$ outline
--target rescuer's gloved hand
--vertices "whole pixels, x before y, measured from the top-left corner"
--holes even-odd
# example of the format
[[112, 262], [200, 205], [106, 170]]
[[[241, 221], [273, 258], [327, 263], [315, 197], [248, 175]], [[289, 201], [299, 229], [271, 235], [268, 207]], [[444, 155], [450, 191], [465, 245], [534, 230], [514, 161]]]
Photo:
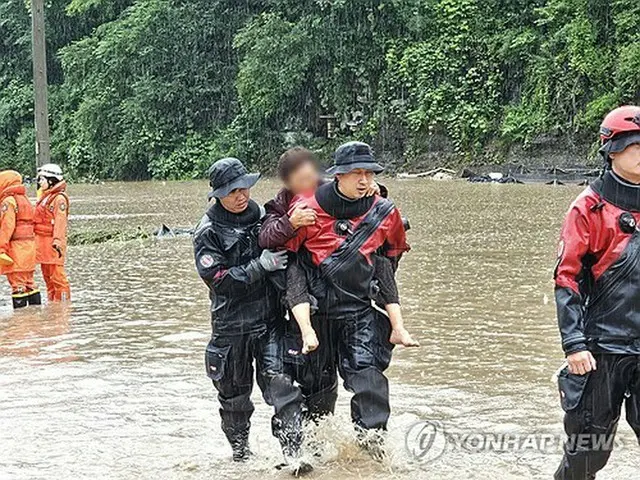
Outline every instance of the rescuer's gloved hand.
[[62, 249], [61, 244], [59, 240], [53, 240], [52, 247], [58, 254], [58, 255], [61, 259], [62, 255]]
[[10, 256], [5, 253], [0, 253], [0, 265], [4, 266], [8, 266], [13, 265], [14, 261], [13, 260]]
[[282, 270], [286, 268], [288, 259], [287, 256], [287, 251], [272, 252], [264, 249], [258, 261], [263, 268], [268, 272], [273, 272], [277, 270]]

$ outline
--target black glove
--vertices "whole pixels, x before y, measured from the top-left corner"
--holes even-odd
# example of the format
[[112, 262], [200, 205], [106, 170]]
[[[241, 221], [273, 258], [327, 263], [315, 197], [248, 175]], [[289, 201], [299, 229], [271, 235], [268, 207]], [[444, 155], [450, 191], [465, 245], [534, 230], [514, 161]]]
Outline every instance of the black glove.
[[259, 264], [268, 272], [273, 272], [277, 270], [284, 270], [287, 266], [288, 257], [287, 256], [287, 251], [272, 252], [268, 250], [263, 250], [262, 254], [258, 260]]

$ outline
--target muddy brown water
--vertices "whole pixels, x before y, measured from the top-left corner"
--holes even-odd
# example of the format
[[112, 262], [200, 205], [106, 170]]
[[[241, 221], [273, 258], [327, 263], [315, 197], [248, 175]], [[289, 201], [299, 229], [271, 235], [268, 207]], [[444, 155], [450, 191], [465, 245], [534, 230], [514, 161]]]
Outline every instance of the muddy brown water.
[[[561, 456], [556, 447], [468, 448], [483, 444], [461, 442], [465, 435], [532, 435], [562, 438], [562, 415], [551, 377], [562, 361], [555, 321], [552, 278], [556, 240], [562, 216], [581, 188], [537, 185], [494, 185], [416, 180], [385, 180], [396, 203], [411, 220], [411, 252], [402, 259], [399, 281], [407, 327], [423, 342], [420, 349], [397, 349], [390, 370], [392, 415], [388, 435], [389, 459], [380, 465], [365, 457], [354, 445], [349, 418], [349, 394], [342, 389], [336, 415], [312, 432], [323, 446], [311, 478], [484, 479], [550, 479]], [[194, 270], [189, 238], [145, 240], [70, 247], [68, 267], [74, 298], [71, 308], [52, 305], [11, 313], [6, 283], [0, 290], [0, 374], [0, 479], [73, 479], [96, 478], [135, 479], [190, 479], [291, 478], [273, 467], [280, 461], [277, 444], [269, 432], [270, 411], [255, 390], [255, 407], [251, 437], [255, 460], [241, 467], [231, 462], [229, 449], [220, 430], [215, 393], [204, 373], [203, 352], [210, 333], [207, 292]], [[205, 208], [206, 182], [72, 185], [72, 229], [135, 227], [150, 230], [160, 225], [187, 226], [195, 224]], [[619, 430], [625, 440], [599, 479], [638, 478], [639, 455], [626, 423]], [[421, 459], [415, 455], [425, 451], [415, 442], [416, 422], [433, 421], [448, 433], [448, 444], [439, 439]], [[264, 179], [255, 190], [253, 197], [262, 202], [275, 193], [277, 182]]]

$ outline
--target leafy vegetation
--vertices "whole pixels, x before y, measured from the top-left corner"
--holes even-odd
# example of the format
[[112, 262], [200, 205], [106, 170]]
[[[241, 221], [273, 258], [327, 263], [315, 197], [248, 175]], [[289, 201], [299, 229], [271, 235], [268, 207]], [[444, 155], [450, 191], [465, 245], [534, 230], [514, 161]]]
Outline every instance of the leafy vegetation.
[[[270, 169], [283, 149], [296, 142], [328, 151], [345, 138], [362, 138], [392, 159], [412, 159], [436, 148], [450, 153], [463, 162], [483, 155], [499, 159], [514, 143], [526, 147], [541, 136], [550, 136], [567, 148], [589, 147], [601, 117], [612, 107], [625, 103], [640, 103], [640, 4], [635, 0], [303, 0], [49, 0], [46, 11], [53, 160], [66, 166], [76, 178], [95, 179], [193, 178], [203, 175], [211, 161], [225, 155], [237, 155], [255, 168]], [[33, 174], [33, 133], [29, 7], [25, 0], [0, 0], [0, 165]], [[327, 116], [334, 116], [336, 139], [327, 140]]]

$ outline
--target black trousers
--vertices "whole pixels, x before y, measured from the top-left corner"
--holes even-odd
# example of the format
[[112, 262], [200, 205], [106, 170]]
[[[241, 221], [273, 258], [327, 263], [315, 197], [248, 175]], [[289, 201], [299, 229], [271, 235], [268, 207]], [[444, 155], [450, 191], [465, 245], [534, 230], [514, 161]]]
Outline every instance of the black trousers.
[[[300, 387], [304, 399], [305, 415], [308, 419], [316, 421], [325, 416], [334, 413], [338, 394], [338, 376], [335, 362], [331, 361], [324, 355], [322, 350], [316, 350], [306, 355], [301, 354], [302, 344], [302, 339], [299, 328], [295, 320], [290, 320], [286, 328], [284, 339], [284, 365], [285, 371]], [[318, 333], [318, 322], [314, 315], [312, 319], [312, 325]]]
[[272, 418], [272, 432], [280, 442], [285, 454], [295, 455], [302, 441], [302, 394], [299, 388], [295, 386], [291, 377], [285, 373], [283, 361], [283, 328], [279, 326], [266, 328], [261, 332], [237, 335], [213, 335], [206, 349], [205, 361], [207, 372], [218, 392], [222, 429], [230, 443], [234, 445], [239, 437], [248, 436], [250, 420], [254, 407], [250, 398], [253, 386], [254, 370], [254, 359], [257, 371], [256, 379], [266, 403], [274, 407], [275, 412]]
[[596, 354], [595, 358], [597, 363], [597, 369], [583, 376], [570, 374], [566, 368], [560, 374], [558, 383], [561, 395], [562, 405], [566, 413], [564, 423], [568, 438], [564, 448], [564, 454], [561, 464], [555, 474], [555, 480], [577, 480], [594, 479], [597, 472], [606, 465], [614, 445], [615, 435], [623, 403], [625, 407], [627, 420], [640, 442], [640, 355]]
[[345, 315], [338, 318], [325, 316], [317, 313], [314, 317], [314, 326], [318, 335], [320, 344], [316, 354], [316, 362], [323, 364], [326, 370], [337, 369], [344, 382], [345, 388], [354, 394], [351, 401], [351, 414], [353, 422], [359, 427], [365, 429], [386, 429], [390, 413], [388, 381], [384, 374], [390, 362], [393, 348], [389, 341], [390, 329], [388, 318], [373, 308], [367, 308], [363, 313], [356, 315]]

